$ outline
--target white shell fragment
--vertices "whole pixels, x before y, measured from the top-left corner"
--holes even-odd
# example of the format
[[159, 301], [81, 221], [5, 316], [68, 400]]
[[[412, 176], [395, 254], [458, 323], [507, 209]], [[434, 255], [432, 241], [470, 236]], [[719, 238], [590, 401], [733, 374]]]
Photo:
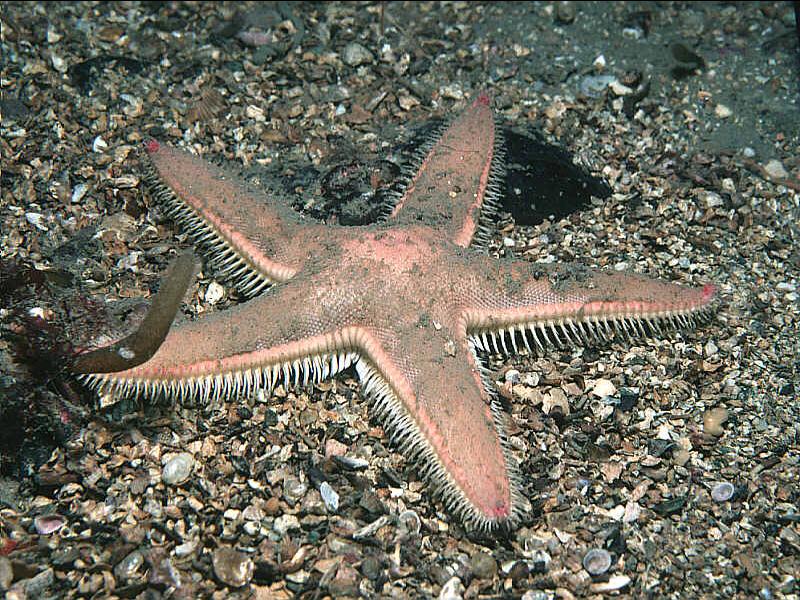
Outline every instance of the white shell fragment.
[[735, 490], [734, 485], [729, 482], [719, 482], [712, 487], [711, 495], [714, 501], [719, 503], [727, 501], [733, 497]]
[[181, 453], [169, 460], [164, 466], [162, 470], [162, 481], [168, 485], [179, 485], [188, 480], [192, 472], [194, 465], [194, 460], [191, 454], [185, 453]]
[[615, 591], [626, 587], [631, 581], [630, 577], [623, 575], [615, 575], [605, 582], [599, 582], [591, 584], [590, 588], [593, 593], [601, 593]]

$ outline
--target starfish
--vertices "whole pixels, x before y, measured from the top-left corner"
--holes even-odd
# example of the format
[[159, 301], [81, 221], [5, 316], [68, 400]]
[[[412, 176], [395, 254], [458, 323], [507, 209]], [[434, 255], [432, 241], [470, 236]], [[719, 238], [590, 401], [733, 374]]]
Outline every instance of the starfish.
[[188, 232], [209, 261], [248, 301], [208, 317], [170, 326], [192, 272], [191, 260], [180, 259], [155, 299], [146, 321], [133, 336], [79, 356], [73, 370], [107, 402], [131, 395], [207, 401], [250, 394], [257, 388], [315, 383], [354, 365], [372, 414], [446, 507], [470, 530], [490, 533], [516, 526], [529, 509], [506, 438], [505, 415], [496, 396], [484, 359], [489, 353], [545, 352], [548, 348], [597, 343], [616, 337], [658, 334], [665, 329], [691, 326], [711, 312], [717, 292], [713, 286], [690, 288], [628, 274], [595, 272], [573, 265], [544, 266], [517, 259], [496, 259], [484, 252], [504, 175], [502, 141], [487, 95], [481, 94], [456, 118], [433, 134], [404, 173], [404, 183], [382, 223], [353, 227], [331, 226], [311, 221], [219, 168], [187, 153], [152, 141], [146, 142], [145, 181], [173, 219]]

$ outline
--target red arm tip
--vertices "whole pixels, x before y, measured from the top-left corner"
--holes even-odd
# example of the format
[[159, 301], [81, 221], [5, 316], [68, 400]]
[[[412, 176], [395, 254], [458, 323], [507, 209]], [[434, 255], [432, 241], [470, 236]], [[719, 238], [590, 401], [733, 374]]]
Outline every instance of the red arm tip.
[[703, 300], [709, 300], [716, 295], [717, 291], [717, 287], [711, 284], [707, 284], [702, 287]]
[[148, 154], [153, 154], [159, 151], [160, 145], [156, 140], [150, 139], [145, 142], [144, 145], [145, 149]]
[[490, 106], [491, 102], [491, 97], [488, 91], [483, 91], [479, 93], [474, 102], [475, 106], [481, 105], [486, 106]]

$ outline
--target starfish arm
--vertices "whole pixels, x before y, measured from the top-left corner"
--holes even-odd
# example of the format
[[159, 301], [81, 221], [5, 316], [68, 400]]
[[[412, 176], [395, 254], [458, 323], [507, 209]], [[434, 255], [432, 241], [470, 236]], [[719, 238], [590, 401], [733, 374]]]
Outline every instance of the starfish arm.
[[126, 370], [143, 363], [150, 359], [162, 344], [168, 333], [194, 274], [196, 260], [191, 252], [183, 252], [170, 266], [164, 276], [159, 290], [152, 300], [151, 307], [144, 319], [134, 333], [105, 347], [89, 352], [83, 353], [76, 357], [71, 367], [72, 373], [83, 374]]
[[416, 162], [405, 171], [409, 183], [398, 197], [388, 220], [390, 224], [411, 225], [426, 225], [434, 227], [447, 239], [464, 248], [472, 243], [483, 244], [490, 233], [488, 222], [496, 210], [504, 175], [504, 145], [500, 132], [496, 127], [488, 96], [482, 93], [468, 109], [444, 128], [432, 135], [431, 140], [422, 147]]
[[517, 342], [524, 344], [529, 351], [535, 348], [542, 353], [547, 345], [559, 347], [608, 339], [617, 336], [627, 337], [662, 333], [662, 329], [689, 327], [710, 314], [716, 304], [717, 292], [715, 286], [707, 285], [701, 288], [691, 288], [630, 274], [591, 272], [580, 266], [563, 266], [545, 271], [536, 266], [518, 260], [499, 266], [491, 295], [485, 289], [482, 297], [476, 296], [465, 313], [469, 334], [479, 350], [510, 353], [507, 340], [515, 353], [518, 349]]
[[373, 412], [402, 453], [419, 466], [419, 472], [446, 504], [469, 528], [486, 531], [513, 525], [526, 510], [527, 503], [518, 491], [517, 472], [506, 447], [502, 413], [483, 383], [481, 368], [464, 332], [452, 335], [431, 325], [401, 332], [369, 329], [363, 331], [360, 346], [361, 359], [356, 365], [366, 396], [370, 399]]
[[[296, 385], [314, 383], [347, 368], [356, 358], [355, 329], [326, 316], [326, 308], [313, 291], [295, 282], [275, 286], [256, 299], [199, 320], [173, 325], [157, 351], [147, 361], [119, 370], [107, 370], [103, 361], [84, 361], [76, 372], [83, 381], [98, 390], [102, 405], [108, 405], [123, 397], [135, 395], [166, 397], [173, 400], [218, 398], [246, 394], [257, 388], [271, 389], [279, 382]], [[151, 307], [151, 311], [160, 311], [160, 307]]]
[[271, 283], [287, 281], [301, 269], [313, 247], [321, 226], [307, 223], [289, 207], [272, 200], [244, 183], [239, 177], [186, 152], [150, 140], [146, 145], [145, 179], [156, 199], [166, 207], [167, 213], [186, 230], [220, 275], [230, 281], [246, 296], [254, 296]]

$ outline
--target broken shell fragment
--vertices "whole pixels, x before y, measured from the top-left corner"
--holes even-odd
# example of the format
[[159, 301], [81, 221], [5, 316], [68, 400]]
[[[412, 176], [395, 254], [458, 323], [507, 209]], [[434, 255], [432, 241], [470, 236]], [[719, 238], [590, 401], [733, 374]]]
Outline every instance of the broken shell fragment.
[[34, 526], [37, 533], [41, 535], [48, 535], [57, 531], [63, 527], [66, 521], [61, 515], [53, 514], [49, 515], [45, 515], [37, 516], [34, 520]]
[[143, 565], [145, 560], [142, 552], [136, 550], [130, 553], [117, 564], [114, 569], [114, 573], [117, 578], [122, 581], [127, 581], [135, 577]]
[[629, 584], [631, 580], [630, 577], [623, 575], [617, 575], [610, 577], [608, 581], [593, 583], [590, 587], [591, 591], [595, 593], [600, 593], [614, 591], [621, 589]]
[[734, 485], [729, 482], [719, 482], [712, 487], [711, 495], [714, 501], [719, 503], [727, 501], [733, 497], [735, 490]]
[[421, 527], [421, 521], [417, 513], [412, 510], [404, 510], [398, 517], [398, 521], [399, 525], [398, 530], [399, 536], [404, 539], [417, 535], [420, 531]]

